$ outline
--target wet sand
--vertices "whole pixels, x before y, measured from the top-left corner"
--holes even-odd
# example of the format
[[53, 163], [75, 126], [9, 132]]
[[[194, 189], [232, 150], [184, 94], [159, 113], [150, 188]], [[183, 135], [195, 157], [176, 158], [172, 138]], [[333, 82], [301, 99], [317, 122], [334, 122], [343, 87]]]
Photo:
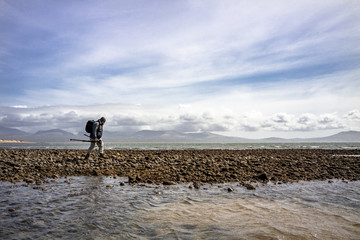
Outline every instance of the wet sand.
[[84, 160], [86, 150], [37, 150], [15, 149], [0, 149], [0, 181], [39, 183], [55, 178], [74, 176], [105, 176], [128, 177], [130, 184], [147, 183], [168, 185], [179, 183], [192, 182], [194, 187], [202, 183], [240, 182], [250, 189], [253, 187], [248, 182], [266, 182], [270, 181], [278, 183], [301, 181], [336, 179], [351, 180], [360, 180], [360, 149], [354, 150], [286, 149], [278, 150], [270, 149], [262, 150], [258, 149], [254, 150], [109, 150], [105, 151], [106, 159], [100, 159], [98, 153], [94, 151], [89, 160]]

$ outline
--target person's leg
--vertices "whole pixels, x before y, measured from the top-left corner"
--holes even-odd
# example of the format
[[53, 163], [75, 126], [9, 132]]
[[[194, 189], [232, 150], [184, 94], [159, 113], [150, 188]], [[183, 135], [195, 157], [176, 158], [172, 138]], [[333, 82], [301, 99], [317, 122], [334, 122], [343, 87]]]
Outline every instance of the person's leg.
[[85, 157], [85, 159], [88, 159], [92, 150], [95, 148], [95, 142], [91, 142], [90, 147], [88, 149], [87, 153]]
[[102, 140], [101, 140], [98, 142], [97, 143], [99, 150], [99, 152], [101, 157], [104, 157], [104, 144]]

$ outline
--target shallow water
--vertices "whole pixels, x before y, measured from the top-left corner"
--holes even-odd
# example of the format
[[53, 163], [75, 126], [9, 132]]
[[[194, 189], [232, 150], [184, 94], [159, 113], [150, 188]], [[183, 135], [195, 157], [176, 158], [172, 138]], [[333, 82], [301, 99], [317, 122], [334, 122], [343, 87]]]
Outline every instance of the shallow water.
[[[146, 185], [139, 186], [119, 185], [128, 179], [105, 177], [76, 177], [68, 179], [58, 179], [48, 184], [26, 186], [22, 183], [15, 184], [4, 182], [0, 183], [0, 211], [0, 239], [7, 239], [360, 239], [360, 181], [346, 182], [340, 180], [317, 182], [304, 182], [278, 185], [270, 184], [257, 186], [256, 190], [248, 190], [235, 183], [229, 184], [203, 185], [200, 190], [188, 188], [189, 184], [184, 184], [168, 186]], [[234, 191], [228, 192], [231, 187]]]

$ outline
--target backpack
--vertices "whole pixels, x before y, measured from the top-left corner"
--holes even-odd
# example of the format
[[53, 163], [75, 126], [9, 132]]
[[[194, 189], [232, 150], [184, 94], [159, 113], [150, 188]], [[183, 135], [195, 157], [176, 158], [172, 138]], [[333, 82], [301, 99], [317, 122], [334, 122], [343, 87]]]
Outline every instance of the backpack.
[[93, 127], [93, 125], [95, 121], [94, 120], [91, 120], [87, 121], [86, 125], [85, 130], [87, 133], [92, 133]]

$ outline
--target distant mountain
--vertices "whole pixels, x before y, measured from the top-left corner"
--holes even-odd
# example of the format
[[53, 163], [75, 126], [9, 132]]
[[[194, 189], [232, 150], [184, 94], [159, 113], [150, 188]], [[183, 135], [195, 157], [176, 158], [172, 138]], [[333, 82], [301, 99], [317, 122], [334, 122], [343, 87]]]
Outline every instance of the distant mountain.
[[[103, 138], [105, 142], [179, 142], [224, 143], [259, 143], [284, 142], [282, 143], [291, 142], [360, 142], [360, 131], [351, 131], [341, 132], [337, 134], [326, 137], [318, 138], [291, 138], [293, 139], [275, 138], [251, 139], [235, 137], [229, 137], [211, 133], [210, 132], [190, 133], [184, 133], [170, 130], [168, 131], [157, 131], [145, 130], [132, 133], [108, 132], [105, 130]], [[88, 139], [82, 133], [77, 135], [68, 132], [60, 129], [55, 129], [43, 131], [39, 131], [34, 134], [27, 133], [13, 128], [0, 127], [0, 139], [26, 140], [36, 142], [68, 142], [71, 138]]]
[[29, 137], [30, 139], [28, 140], [39, 142], [64, 142], [69, 141], [70, 138], [74, 138], [76, 135], [73, 134], [60, 129], [51, 129], [53, 130], [39, 131]]
[[207, 132], [197, 133], [183, 133], [176, 131], [158, 131], [144, 130], [142, 131], [136, 132], [132, 134], [122, 134], [120, 132], [117, 136], [112, 133], [111, 136], [107, 136], [104, 132], [104, 140], [127, 142], [215, 142], [235, 142], [244, 141], [247, 139], [228, 137]]
[[360, 132], [356, 131], [341, 132], [337, 134], [331, 136], [319, 138], [295, 138], [289, 139], [272, 137], [272, 138], [255, 139], [251, 139], [235, 137], [229, 137], [215, 134], [207, 132], [195, 133], [183, 133], [175, 131], [158, 131], [144, 130], [131, 134], [117, 133], [111, 133], [109, 137], [105, 131], [104, 135], [104, 141], [123, 142], [192, 142], [215, 143], [255, 143], [288, 142], [360, 142]]
[[18, 140], [23, 140], [23, 138], [29, 135], [29, 134], [23, 131], [18, 130], [16, 129], [4, 127], [0, 126], [0, 137], [1, 139]]
[[[128, 135], [120, 134], [117, 136], [119, 140], [119, 141], [128, 142], [185, 142], [189, 139], [188, 138], [186, 134], [175, 131], [160, 131], [142, 130], [144, 131], [139, 131], [132, 134], [126, 134]], [[106, 138], [106, 133], [104, 133], [104, 141]]]
[[318, 138], [294, 138], [290, 139], [278, 138], [268, 138], [260, 139], [257, 141], [262, 142], [360, 142], [360, 132], [358, 131], [344, 131], [330, 136]]
[[320, 138], [315, 138], [309, 139], [307, 140], [312, 140], [318, 142], [360, 142], [360, 132], [358, 131], [344, 131], [331, 136]]
[[271, 142], [286, 142], [291, 140], [289, 139], [280, 138], [274, 137], [269, 137], [271, 138], [266, 138], [255, 140], [257, 142], [266, 142], [264, 143]]

